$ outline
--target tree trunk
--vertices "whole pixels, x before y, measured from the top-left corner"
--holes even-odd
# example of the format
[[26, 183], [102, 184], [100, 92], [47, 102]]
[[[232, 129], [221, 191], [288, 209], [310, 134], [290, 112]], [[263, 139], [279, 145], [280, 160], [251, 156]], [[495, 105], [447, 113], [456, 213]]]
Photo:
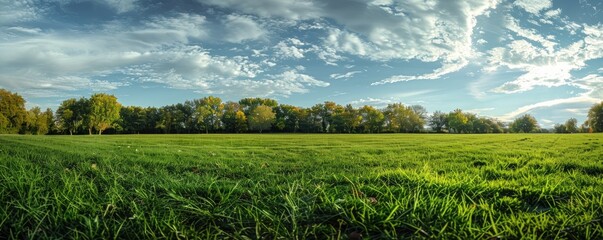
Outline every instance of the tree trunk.
[[70, 129], [69, 131], [70, 135], [73, 135], [73, 131]]
[[88, 128], [89, 132], [89, 135], [92, 135], [92, 128]]
[[102, 130], [99, 130], [98, 133], [98, 135], [101, 135], [102, 134]]

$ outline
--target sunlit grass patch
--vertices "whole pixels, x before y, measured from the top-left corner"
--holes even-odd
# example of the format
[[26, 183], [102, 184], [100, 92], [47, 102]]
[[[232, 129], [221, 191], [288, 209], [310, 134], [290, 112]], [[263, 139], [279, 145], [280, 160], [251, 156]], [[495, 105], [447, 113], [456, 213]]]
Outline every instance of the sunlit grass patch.
[[249, 135], [44, 136], [0, 136], [0, 238], [146, 238], [255, 239], [259, 238], [300, 239], [354, 239], [360, 236], [371, 239], [428, 238], [444, 239], [545, 238], [599, 239], [603, 237], [603, 184], [602, 175], [603, 137], [597, 134], [549, 135]]

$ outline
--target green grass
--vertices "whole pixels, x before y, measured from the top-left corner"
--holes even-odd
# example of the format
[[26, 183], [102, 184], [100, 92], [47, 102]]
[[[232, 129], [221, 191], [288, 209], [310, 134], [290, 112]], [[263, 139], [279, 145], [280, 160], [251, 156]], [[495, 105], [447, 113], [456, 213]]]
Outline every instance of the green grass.
[[420, 135], [400, 134], [360, 135], [263, 135], [24, 136], [2, 135], [0, 142], [0, 238], [19, 239], [70, 238], [95, 239], [139, 239], [144, 238], [199, 239], [355, 239], [358, 232], [369, 239], [423, 238], [448, 239], [549, 239], [558, 238], [581, 239], [603, 239], [603, 134], [543, 135]]

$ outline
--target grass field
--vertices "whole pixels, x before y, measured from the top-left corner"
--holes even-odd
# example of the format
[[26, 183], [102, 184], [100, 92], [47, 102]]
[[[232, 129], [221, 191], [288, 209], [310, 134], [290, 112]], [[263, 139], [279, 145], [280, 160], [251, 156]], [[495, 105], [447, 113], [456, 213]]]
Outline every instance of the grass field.
[[111, 136], [0, 136], [0, 238], [23, 239], [58, 238], [107, 239], [117, 238], [222, 239], [324, 239], [328, 238], [359, 239], [360, 234], [366, 239], [412, 238], [459, 239], [496, 239], [537, 238], [603, 239], [603, 134], [543, 135], [420, 135], [402, 134], [360, 135], [251, 135], [133, 135]]

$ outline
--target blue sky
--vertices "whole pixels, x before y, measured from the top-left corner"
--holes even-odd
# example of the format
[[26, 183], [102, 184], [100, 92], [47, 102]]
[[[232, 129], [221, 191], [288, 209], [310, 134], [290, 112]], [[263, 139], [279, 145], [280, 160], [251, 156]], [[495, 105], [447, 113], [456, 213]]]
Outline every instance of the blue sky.
[[245, 97], [269, 97], [284, 103], [306, 107], [328, 100], [343, 104], [383, 106], [395, 102], [424, 105], [429, 111], [441, 110], [447, 112], [457, 108], [508, 121], [526, 112], [534, 115], [545, 128], [574, 116], [582, 123], [590, 106], [603, 100], [603, 2], [594, 0], [566, 1], [531, 0], [474, 0], [460, 1], [438, 0], [193, 0], [186, 1], [128, 0], [0, 0], [0, 87], [19, 93], [26, 98], [28, 107], [36, 106], [56, 108], [63, 99], [103, 92], [114, 94], [123, 105], [162, 106], [211, 95], [235, 101]]

